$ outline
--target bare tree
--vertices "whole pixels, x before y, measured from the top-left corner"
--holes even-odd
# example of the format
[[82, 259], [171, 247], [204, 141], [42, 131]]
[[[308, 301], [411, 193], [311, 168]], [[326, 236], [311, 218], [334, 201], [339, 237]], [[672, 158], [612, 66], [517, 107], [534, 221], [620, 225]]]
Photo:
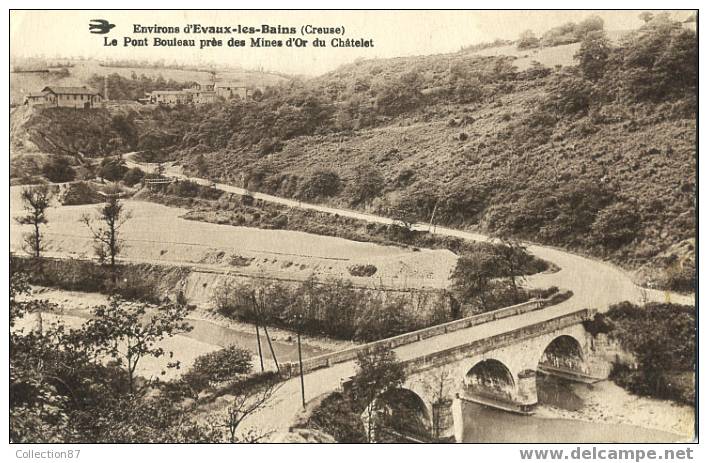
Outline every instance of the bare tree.
[[270, 380], [265, 383], [255, 388], [244, 387], [234, 394], [234, 398], [230, 401], [226, 410], [222, 415], [217, 418], [216, 426], [223, 428], [226, 433], [230, 443], [236, 443], [241, 442], [254, 443], [260, 441], [266, 437], [269, 433], [260, 433], [252, 429], [238, 435], [239, 429], [245, 419], [265, 407], [282, 384], [274, 380]]
[[82, 216], [81, 221], [88, 227], [92, 234], [95, 244], [94, 250], [100, 261], [105, 262], [108, 258], [113, 276], [114, 284], [116, 279], [116, 259], [122, 248], [122, 243], [119, 237], [119, 231], [122, 226], [131, 216], [129, 212], [124, 211], [124, 207], [120, 199], [120, 192], [116, 189], [112, 189], [105, 195], [106, 201], [103, 206], [98, 208], [96, 218], [89, 215]]
[[443, 408], [449, 407], [452, 400], [451, 393], [451, 389], [453, 381], [452, 373], [445, 368], [433, 376], [429, 381], [425, 383], [425, 388], [427, 389], [432, 400], [432, 418], [431, 416], [432, 426], [431, 433], [433, 437], [437, 439], [441, 437], [441, 434], [444, 428], [444, 423], [443, 416], [441, 412]]
[[36, 258], [39, 258], [44, 247], [40, 226], [48, 222], [45, 212], [49, 205], [49, 192], [46, 186], [39, 186], [22, 189], [21, 197], [26, 214], [15, 219], [19, 224], [26, 225], [31, 225], [33, 228], [32, 232], [23, 235], [23, 249]]

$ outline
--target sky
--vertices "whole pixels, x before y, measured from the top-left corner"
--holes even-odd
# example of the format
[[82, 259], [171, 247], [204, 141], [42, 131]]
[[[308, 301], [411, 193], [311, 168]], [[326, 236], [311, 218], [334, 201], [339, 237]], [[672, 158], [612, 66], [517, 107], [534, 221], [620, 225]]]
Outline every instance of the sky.
[[[319, 75], [358, 58], [383, 58], [453, 52], [464, 46], [500, 38], [516, 39], [522, 31], [530, 29], [539, 34], [553, 27], [569, 21], [578, 22], [590, 15], [597, 15], [604, 19], [606, 30], [625, 30], [638, 28], [642, 23], [638, 17], [639, 11], [513, 11], [131, 11], [83, 11], [13, 11], [10, 20], [10, 48], [12, 57], [42, 56], [47, 58], [70, 57], [109, 59], [162, 60], [184, 64], [207, 64], [212, 63], [293, 74]], [[259, 26], [263, 24], [300, 27], [306, 25], [333, 27], [344, 26], [344, 37], [374, 39], [374, 48], [249, 48], [222, 47], [206, 49], [151, 47], [108, 47], [103, 45], [104, 37], [115, 38], [122, 44], [124, 37], [145, 38], [153, 35], [133, 33], [134, 24], [184, 27], [193, 23], [216, 26], [223, 25]], [[117, 26], [105, 35], [88, 33], [89, 20], [106, 19]], [[250, 35], [221, 35], [225, 43], [230, 37], [250, 39]], [[689, 12], [673, 12], [679, 20], [687, 17]], [[266, 38], [283, 39], [283, 35], [270, 35]], [[193, 38], [180, 33], [177, 38]], [[328, 42], [333, 36], [324, 36]]]

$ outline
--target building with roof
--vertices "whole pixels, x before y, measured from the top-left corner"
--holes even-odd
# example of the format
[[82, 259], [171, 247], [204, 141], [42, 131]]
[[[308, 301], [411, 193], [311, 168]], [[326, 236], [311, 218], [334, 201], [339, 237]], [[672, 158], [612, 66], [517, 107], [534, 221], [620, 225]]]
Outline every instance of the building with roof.
[[41, 107], [45, 106], [46, 102], [45, 94], [40, 92], [36, 93], [30, 93], [25, 96], [24, 103], [25, 105]]
[[25, 103], [35, 105], [40, 104], [41, 99], [40, 94], [43, 95], [44, 100], [41, 104], [45, 107], [63, 107], [87, 109], [102, 107], [103, 99], [99, 92], [84, 86], [82, 87], [70, 87], [48, 86], [43, 89], [39, 94], [30, 94], [26, 99]]
[[230, 82], [221, 82], [215, 84], [214, 88], [216, 95], [220, 97], [228, 100], [233, 98], [238, 97], [245, 99], [251, 96], [252, 92], [252, 88], [243, 85], [238, 83]]
[[254, 87], [248, 87], [235, 83], [195, 83], [191, 88], [180, 90], [159, 90], [146, 94], [146, 98], [140, 101], [145, 103], [169, 105], [186, 104], [190, 103], [197, 104], [207, 104], [216, 102], [218, 97], [227, 100], [238, 97], [244, 99], [251, 97], [254, 91]]
[[149, 94], [150, 103], [157, 104], [172, 105], [192, 103], [193, 97], [192, 93], [181, 90], [160, 90], [158, 91], [154, 91]]
[[214, 90], [214, 83], [195, 83], [191, 89], [184, 90], [192, 94], [192, 101], [196, 104], [205, 104], [212, 103], [216, 101], [216, 94]]
[[207, 91], [214, 91], [214, 86], [216, 85], [212, 82], [196, 82], [193, 86], [192, 88], [196, 90]]

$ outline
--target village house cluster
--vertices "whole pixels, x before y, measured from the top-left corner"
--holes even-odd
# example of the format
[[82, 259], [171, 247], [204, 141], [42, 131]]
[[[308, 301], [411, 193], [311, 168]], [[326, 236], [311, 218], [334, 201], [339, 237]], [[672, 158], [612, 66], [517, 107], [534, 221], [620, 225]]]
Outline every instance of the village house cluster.
[[145, 102], [153, 104], [175, 105], [192, 103], [197, 104], [205, 104], [215, 102], [217, 98], [222, 98], [227, 100], [235, 98], [247, 99], [252, 96], [255, 88], [243, 86], [242, 84], [227, 82], [220, 82], [216, 83], [196, 83], [190, 88], [182, 90], [162, 90], [154, 91], [146, 95]]
[[87, 87], [70, 87], [48, 86], [37, 93], [30, 93], [25, 98], [25, 105], [44, 107], [61, 107], [86, 109], [102, 107], [103, 103], [103, 98], [99, 92]]
[[[257, 87], [248, 87], [241, 84], [228, 82], [219, 83], [196, 83], [190, 88], [179, 90], [161, 90], [148, 93], [145, 97], [137, 101], [146, 104], [176, 105], [181, 104], [206, 104], [215, 102], [219, 98], [226, 100], [237, 98], [246, 99], [252, 96]], [[86, 86], [74, 87], [49, 86], [36, 93], [31, 93], [26, 96], [24, 101], [25, 105], [47, 108], [54, 107], [61, 107], [87, 109], [103, 107], [107, 100], [97, 91]]]

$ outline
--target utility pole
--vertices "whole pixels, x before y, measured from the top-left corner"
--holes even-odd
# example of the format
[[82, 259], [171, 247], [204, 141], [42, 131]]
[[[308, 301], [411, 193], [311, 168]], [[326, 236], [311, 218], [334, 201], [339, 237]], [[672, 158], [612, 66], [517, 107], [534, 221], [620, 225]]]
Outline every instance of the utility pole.
[[[434, 220], [436, 212], [437, 206], [438, 208], [439, 197], [437, 197], [436, 200], [431, 216], [429, 227], [429, 230], [427, 231], [431, 232], [431, 228], [433, 228], [434, 224]], [[435, 229], [433, 229], [432, 231], [433, 235], [435, 233]]]
[[[276, 354], [273, 348], [272, 344], [267, 328], [267, 327], [264, 323], [263, 327], [272, 357], [275, 363], [276, 369], [279, 374], [280, 372], [279, 363], [278, 363]], [[260, 309], [257, 298], [254, 290], [251, 294], [254, 308], [256, 312], [256, 319], [260, 321]]]
[[258, 314], [256, 317], [256, 323], [255, 321], [257, 339], [258, 353], [260, 361], [261, 371], [263, 372], [265, 371], [262, 351], [260, 339], [259, 327], [258, 318]]
[[304, 410], [306, 407], [305, 395], [304, 386], [304, 375], [302, 358], [301, 345], [301, 328], [302, 314], [297, 314], [297, 337], [298, 349], [299, 367], [300, 375], [301, 391], [302, 405]]
[[278, 361], [274, 350], [272, 344], [269, 334], [267, 330], [267, 326], [263, 324], [263, 328], [268, 342], [269, 347], [273, 360], [274, 360], [277, 372], [280, 373], [280, 370]]

